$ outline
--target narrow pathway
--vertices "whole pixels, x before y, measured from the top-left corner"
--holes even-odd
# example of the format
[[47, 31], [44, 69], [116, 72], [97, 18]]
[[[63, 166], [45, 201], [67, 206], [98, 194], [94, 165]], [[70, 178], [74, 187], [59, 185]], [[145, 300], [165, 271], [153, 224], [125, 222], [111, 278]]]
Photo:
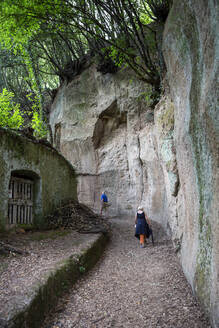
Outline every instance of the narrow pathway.
[[95, 328], [99, 327], [152, 328], [164, 327], [173, 328], [205, 328], [210, 327], [204, 315], [196, 302], [184, 277], [177, 258], [169, 242], [155, 243], [154, 248], [150, 243], [143, 249], [139, 247], [137, 238], [133, 237], [134, 231], [133, 224], [120, 220], [112, 220], [113, 230], [112, 240], [102, 258], [92, 271], [76, 284], [67, 296], [60, 300], [56, 311], [47, 317], [42, 328]]

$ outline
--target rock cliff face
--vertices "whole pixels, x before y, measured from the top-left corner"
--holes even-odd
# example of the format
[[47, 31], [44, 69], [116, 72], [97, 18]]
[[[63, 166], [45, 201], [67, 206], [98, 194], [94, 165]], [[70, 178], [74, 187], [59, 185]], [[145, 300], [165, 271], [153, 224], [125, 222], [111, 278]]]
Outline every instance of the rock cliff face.
[[165, 94], [152, 113], [149, 106], [150, 87], [137, 80], [126, 69], [113, 75], [98, 73], [94, 64], [68, 84], [64, 84], [59, 90], [51, 109], [50, 120], [56, 146], [73, 165], [78, 173], [78, 199], [99, 212], [99, 200], [101, 191], [106, 190], [111, 204], [107, 215], [114, 216], [122, 215], [133, 219], [136, 208], [139, 204], [143, 205], [152, 220], [159, 222], [171, 237], [179, 253], [184, 272], [194, 291], [210, 316], [214, 327], [219, 325], [219, 300], [218, 277], [219, 255], [219, 228], [217, 212], [218, 196], [218, 177], [216, 135], [218, 131], [216, 107], [216, 41], [216, 2], [212, 0], [207, 2], [203, 0], [183, 0], [175, 2], [166, 23], [163, 42], [164, 55], [167, 67], [167, 77]]
[[175, 108], [174, 115], [174, 141], [176, 149], [176, 155], [180, 186], [178, 197], [177, 208], [181, 237], [181, 260], [184, 271], [194, 290], [204, 306], [210, 312], [213, 326], [219, 327], [219, 283], [218, 279], [219, 261], [219, 227], [218, 206], [219, 202], [218, 191], [218, 132], [219, 132], [216, 88], [218, 72], [218, 40], [217, 36], [218, 26], [218, 1], [193, 1], [188, 1], [176, 1], [169, 16], [164, 33], [164, 51], [171, 93]]
[[152, 219], [159, 222], [167, 229], [169, 211], [175, 212], [175, 200], [178, 190], [178, 179], [175, 152], [173, 142], [173, 127], [174, 107], [170, 99], [163, 99], [156, 110], [155, 114], [150, 110], [145, 99], [150, 95], [150, 88], [138, 81], [127, 71], [120, 72], [115, 75], [98, 73], [94, 64], [89, 69], [73, 80], [70, 84], [62, 86], [53, 104], [50, 119], [56, 145], [67, 159], [71, 162], [78, 172], [78, 197], [80, 201], [85, 203], [98, 212], [100, 205], [100, 195], [102, 190], [106, 191], [111, 205], [108, 212], [111, 217], [121, 215], [129, 217], [134, 215], [137, 206], [141, 204], [145, 207]]

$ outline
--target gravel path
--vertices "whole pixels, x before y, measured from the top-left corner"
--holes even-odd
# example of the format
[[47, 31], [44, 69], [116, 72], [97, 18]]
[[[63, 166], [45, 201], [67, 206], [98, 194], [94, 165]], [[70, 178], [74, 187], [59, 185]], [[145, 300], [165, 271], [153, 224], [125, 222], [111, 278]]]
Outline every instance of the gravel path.
[[84, 276], [64, 298], [60, 300], [55, 312], [47, 317], [42, 328], [79, 328], [116, 327], [135, 328], [139, 327], [152, 328], [164, 327], [173, 328], [205, 328], [210, 327], [203, 313], [197, 304], [185, 279], [178, 261], [170, 242], [155, 243], [154, 248], [150, 243], [143, 249], [139, 247], [138, 240], [133, 237], [134, 230], [133, 225], [122, 220], [111, 220], [113, 232], [112, 240], [101, 259], [94, 269]]

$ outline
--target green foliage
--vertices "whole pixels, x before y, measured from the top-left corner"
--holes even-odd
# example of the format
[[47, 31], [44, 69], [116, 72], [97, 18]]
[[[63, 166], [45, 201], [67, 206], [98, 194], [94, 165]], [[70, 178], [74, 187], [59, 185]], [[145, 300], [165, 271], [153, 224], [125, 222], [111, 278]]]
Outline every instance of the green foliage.
[[152, 20], [148, 15], [148, 14], [143, 12], [142, 14], [141, 12], [140, 19], [142, 23], [142, 24], [147, 25], [151, 23], [152, 21]]
[[[0, 93], [0, 126], [5, 127], [12, 129], [17, 129], [21, 128], [24, 123], [24, 119], [22, 115], [22, 113], [20, 109], [20, 105], [15, 103], [13, 100], [14, 96], [14, 94], [6, 89], [3, 89], [2, 93]], [[36, 96], [34, 101], [32, 107], [33, 112], [31, 125], [34, 130], [34, 133], [35, 137], [40, 138], [46, 137], [47, 133], [47, 127], [45, 123], [39, 113], [39, 102]], [[28, 96], [30, 100], [31, 94], [28, 95]]]
[[83, 273], [81, 274], [85, 273], [86, 270], [84, 266], [80, 266], [79, 269], [80, 273]]
[[149, 24], [152, 22], [153, 22], [154, 18], [153, 19], [153, 14], [148, 4], [145, 2], [143, 6], [140, 7], [140, 15], [139, 15], [141, 23], [144, 25], [148, 25]]
[[120, 68], [125, 64], [125, 54], [123, 53], [119, 50], [113, 46], [111, 46], [109, 50], [109, 56], [113, 61], [116, 66]]
[[37, 138], [45, 138], [47, 136], [48, 130], [47, 132], [47, 127], [45, 123], [40, 116], [40, 115], [36, 110], [33, 112], [33, 116], [32, 120], [31, 125], [34, 130], [34, 136]]
[[[14, 92], [16, 101], [20, 103], [22, 110], [32, 110], [32, 100], [27, 101], [26, 94], [33, 93], [38, 99], [38, 111], [42, 120], [43, 110], [46, 106], [46, 98], [53, 96], [48, 88], [57, 88], [59, 83], [65, 80], [70, 81], [71, 77], [80, 73], [81, 66], [79, 61], [90, 53], [97, 55], [108, 63], [113, 62], [118, 67], [130, 67], [140, 79], [154, 86], [159, 89], [161, 70], [160, 60], [161, 56], [156, 54], [158, 48], [157, 44], [156, 31], [152, 31], [151, 22], [155, 21], [164, 22], [170, 7], [171, 0], [124, 0], [113, 1], [91, 0], [43, 0], [39, 1], [33, 0], [1, 0], [0, 5], [0, 88], [5, 87], [9, 90]], [[35, 113], [33, 125], [40, 131], [45, 131], [41, 123], [40, 125]], [[4, 46], [7, 51], [4, 62], [1, 62], [1, 50]], [[107, 49], [108, 62], [102, 49]]]
[[139, 94], [138, 99], [140, 101], [144, 101], [146, 106], [152, 108], [157, 104], [160, 98], [160, 94], [155, 90], [154, 89], [152, 86], [148, 85], [147, 90]]
[[20, 108], [19, 104], [15, 104], [13, 101], [14, 93], [10, 92], [5, 89], [4, 88], [1, 94], [0, 92], [0, 126], [5, 127], [7, 127], [13, 129], [19, 129], [23, 123], [23, 118], [21, 115]]

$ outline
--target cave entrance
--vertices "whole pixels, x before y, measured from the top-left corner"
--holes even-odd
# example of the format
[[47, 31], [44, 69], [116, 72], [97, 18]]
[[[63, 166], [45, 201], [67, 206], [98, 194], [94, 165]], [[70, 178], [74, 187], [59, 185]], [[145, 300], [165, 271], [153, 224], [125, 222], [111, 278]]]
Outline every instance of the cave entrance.
[[9, 186], [8, 212], [8, 225], [25, 224], [32, 224], [34, 216], [34, 202], [38, 177], [34, 172], [30, 171], [12, 171]]

